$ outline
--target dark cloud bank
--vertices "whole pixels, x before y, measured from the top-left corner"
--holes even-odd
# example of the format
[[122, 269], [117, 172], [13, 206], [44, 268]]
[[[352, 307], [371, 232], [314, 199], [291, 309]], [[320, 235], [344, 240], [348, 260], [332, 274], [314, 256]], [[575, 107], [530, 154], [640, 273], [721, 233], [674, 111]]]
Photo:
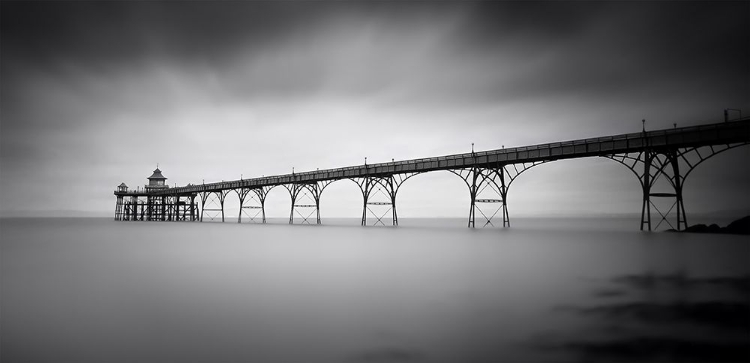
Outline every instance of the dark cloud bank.
[[[286, 172], [294, 165], [300, 169], [343, 166], [357, 162], [365, 155], [379, 161], [457, 152], [471, 142], [490, 148], [634, 131], [643, 117], [655, 128], [720, 121], [723, 108], [738, 108], [750, 115], [750, 5], [746, 2], [614, 2], [223, 2], [2, 2], [0, 85], [0, 159], [3, 211], [22, 211], [45, 200], [45, 209], [110, 210], [109, 190], [123, 180], [139, 184], [155, 162], [161, 162], [175, 183], [230, 179], [238, 176]], [[736, 189], [750, 181], [746, 168], [724, 182]], [[77, 202], [72, 206], [51, 190], [63, 183]], [[300, 146], [307, 140], [326, 139], [326, 144], [309, 151]], [[173, 151], [188, 146], [195, 152], [191, 159]], [[352, 140], [351, 134], [363, 134], [362, 140]]]

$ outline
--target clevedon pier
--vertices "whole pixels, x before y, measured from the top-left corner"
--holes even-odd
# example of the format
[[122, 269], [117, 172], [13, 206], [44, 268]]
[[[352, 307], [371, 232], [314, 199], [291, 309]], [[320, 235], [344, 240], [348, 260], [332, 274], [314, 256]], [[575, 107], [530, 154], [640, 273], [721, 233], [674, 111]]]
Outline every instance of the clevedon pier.
[[[689, 226], [683, 198], [683, 186], [687, 177], [701, 163], [723, 151], [750, 144], [750, 117], [727, 121], [725, 112], [725, 122], [713, 124], [648, 131], [644, 127], [641, 132], [593, 138], [418, 159], [369, 164], [330, 169], [203, 184], [169, 187], [157, 166], [144, 189], [130, 190], [123, 182], [114, 193], [116, 197], [115, 221], [225, 221], [225, 198], [230, 193], [236, 193], [239, 199], [237, 222], [266, 223], [265, 209], [266, 197], [272, 188], [284, 187], [291, 196], [289, 223], [321, 223], [320, 201], [325, 188], [335, 181], [348, 180], [357, 184], [363, 195], [361, 225], [398, 225], [397, 198], [399, 188], [410, 178], [417, 174], [443, 170], [453, 173], [465, 182], [470, 196], [468, 211], [468, 227], [501, 225], [509, 228], [510, 222], [507, 200], [510, 187], [519, 175], [533, 167], [550, 162], [576, 158], [603, 157], [621, 164], [632, 172], [640, 183], [642, 191], [640, 229], [649, 231], [660, 226], [681, 230]], [[738, 168], [748, 168], [750, 164], [742, 164]]]

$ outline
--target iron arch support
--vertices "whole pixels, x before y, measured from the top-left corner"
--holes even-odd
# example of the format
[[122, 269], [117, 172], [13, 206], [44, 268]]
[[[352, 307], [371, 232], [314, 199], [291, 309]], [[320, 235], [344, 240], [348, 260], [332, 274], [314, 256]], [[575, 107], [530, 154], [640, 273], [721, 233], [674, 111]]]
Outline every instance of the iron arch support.
[[[202, 222], [207, 211], [209, 211], [208, 216], [210, 220], [214, 220], [216, 217], [217, 219], [220, 213], [221, 217], [221, 221], [224, 222], [225, 220], [224, 209], [224, 202], [226, 195], [232, 190], [226, 189], [228, 190], [223, 190], [207, 192], [201, 192], [201, 212], [200, 221]], [[217, 213], [214, 215], [210, 214], [212, 213]]]
[[[736, 144], [716, 145], [712, 145], [704, 147], [709, 149], [711, 152], [706, 155], [701, 154], [699, 150], [703, 147], [696, 147], [685, 149], [678, 153], [678, 158], [689, 166], [684, 175], [683, 180], [684, 181], [696, 167], [708, 159], [721, 153], [738, 147], [750, 145], [750, 143], [734, 143]], [[695, 155], [700, 159], [696, 162], [692, 163], [691, 164], [687, 157], [691, 153]]]
[[[647, 229], [652, 231], [651, 211], [653, 207], [662, 217], [657, 227], [665, 220], [671, 225], [665, 214], [654, 204], [651, 197], [662, 198], [675, 198], [675, 204], [671, 207], [670, 211], [676, 206], [678, 211], [683, 211], [677, 220], [678, 229], [685, 223], [684, 207], [682, 203], [681, 188], [677, 190], [676, 186], [679, 182], [679, 168], [674, 167], [675, 155], [674, 150], [657, 150], [647, 149], [637, 153], [617, 154], [601, 156], [619, 163], [629, 169], [637, 178], [642, 190], [642, 202], [640, 226], [641, 230]], [[675, 193], [653, 193], [654, 184], [661, 178], [665, 179]], [[670, 177], [667, 173], [667, 166], [673, 166], [672, 170], [674, 177]]]
[[[265, 185], [267, 186], [255, 187], [243, 187], [242, 190], [235, 190], [241, 198], [240, 199], [240, 215], [238, 218], [239, 223], [256, 223], [263, 224], [267, 223], [267, 217], [265, 211], [265, 203], [269, 192], [280, 185]], [[240, 193], [245, 194], [243, 199]]]
[[[748, 145], [747, 142], [739, 143], [691, 147], [687, 148], [650, 148], [637, 153], [605, 155], [603, 157], [613, 160], [627, 167], [637, 178], [641, 186], [643, 196], [640, 226], [641, 230], [647, 229], [650, 231], [656, 229], [663, 223], [674, 229], [681, 230], [688, 226], [683, 197], [684, 186], [687, 178], [697, 166], [710, 158], [723, 152], [741, 146]], [[665, 213], [657, 207], [651, 198], [673, 198], [674, 202]], [[654, 192], [655, 183], [661, 179], [665, 180], [671, 188], [671, 192]], [[651, 211], [652, 207], [660, 215], [660, 221], [652, 227]], [[673, 210], [676, 215], [676, 225], [672, 225], [669, 218]]]
[[237, 195], [239, 200], [238, 223], [241, 223], [242, 213], [242, 208], [244, 201], [245, 197], [249, 191], [244, 188], [240, 188], [236, 189], [232, 189], [232, 191], [236, 192]]
[[[278, 185], [273, 185], [271, 186], [265, 186], [257, 188], [252, 188], [251, 191], [257, 198], [259, 204], [255, 205], [246, 205], [245, 208], [248, 209], [260, 209], [261, 219], [261, 223], [265, 224], [266, 222], [265, 203], [268, 193]], [[252, 215], [248, 215], [248, 216], [252, 222], [258, 216], [258, 212]], [[256, 198], [252, 198], [253, 200]]]
[[[483, 227], [490, 226], [494, 226], [492, 220], [497, 214], [501, 212], [503, 219], [503, 227], [510, 227], [510, 223], [507, 200], [509, 188], [513, 181], [521, 174], [532, 167], [548, 162], [549, 161], [537, 161], [533, 162], [512, 164], [498, 164], [487, 167], [474, 167], [459, 169], [448, 170], [462, 179], [468, 187], [470, 194], [470, 205], [468, 223], [468, 228], [475, 228], [477, 211], [484, 219], [484, 223]], [[491, 212], [487, 213], [477, 204], [487, 204], [494, 205], [499, 204], [498, 208], [490, 208]]]
[[333, 182], [332, 180], [319, 181], [308, 183], [301, 183], [285, 184], [284, 186], [290, 194], [291, 200], [291, 207], [289, 224], [294, 224], [295, 213], [301, 218], [303, 224], [311, 224], [309, 220], [315, 213], [316, 224], [321, 224], [320, 203], [320, 199], [325, 188]]
[[[403, 173], [383, 176], [369, 176], [357, 178], [349, 178], [358, 185], [363, 197], [363, 209], [361, 223], [362, 226], [367, 226], [368, 214], [375, 218], [374, 226], [378, 224], [385, 225], [383, 218], [390, 213], [391, 217], [391, 225], [398, 226], [398, 216], [396, 204], [396, 199], [398, 191], [405, 181], [420, 173]], [[383, 213], [382, 208], [388, 208]]]

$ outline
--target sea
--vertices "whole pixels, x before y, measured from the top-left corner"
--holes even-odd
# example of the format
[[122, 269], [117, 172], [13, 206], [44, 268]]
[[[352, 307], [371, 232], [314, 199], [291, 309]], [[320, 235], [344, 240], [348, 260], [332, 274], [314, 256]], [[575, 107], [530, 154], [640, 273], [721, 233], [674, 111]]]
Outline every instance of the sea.
[[108, 218], [0, 218], [0, 362], [545, 362], [595, 362], [750, 361], [750, 239], [746, 236], [639, 231], [637, 218], [513, 218], [511, 228], [467, 228], [465, 219], [402, 219], [399, 226], [359, 226], [359, 219], [324, 219], [322, 225], [290, 225], [282, 218], [262, 224], [175, 222], [118, 222]]

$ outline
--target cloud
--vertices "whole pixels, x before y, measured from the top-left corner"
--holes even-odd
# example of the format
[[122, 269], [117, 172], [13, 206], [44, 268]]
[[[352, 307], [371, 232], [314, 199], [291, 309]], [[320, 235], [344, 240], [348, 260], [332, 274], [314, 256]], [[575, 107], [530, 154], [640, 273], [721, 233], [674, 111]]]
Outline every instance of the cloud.
[[[368, 155], [374, 162], [461, 152], [473, 141], [483, 149], [635, 131], [641, 118], [647, 118], [651, 128], [704, 123], [726, 107], [750, 109], [749, 55], [747, 3], [576, 3], [272, 2], [134, 2], [93, 3], [89, 2], [4, 2], [2, 16], [0, 160], [3, 195], [3, 208], [22, 208], [30, 179], [50, 187], [56, 180], [81, 186], [74, 192], [82, 198], [88, 188], [147, 173], [160, 161], [176, 183], [228, 179], [240, 174], [270, 174], [289, 170], [352, 165]], [[83, 178], [91, 168], [105, 171], [90, 180]], [[107, 205], [81, 207], [109, 210]]]

